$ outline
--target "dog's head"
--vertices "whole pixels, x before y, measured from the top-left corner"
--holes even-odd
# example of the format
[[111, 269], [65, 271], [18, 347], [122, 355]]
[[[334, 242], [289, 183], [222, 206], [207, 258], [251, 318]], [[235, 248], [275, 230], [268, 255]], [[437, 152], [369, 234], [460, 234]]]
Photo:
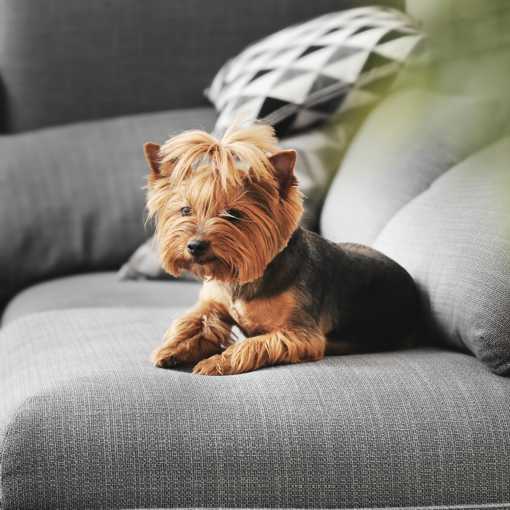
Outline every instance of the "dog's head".
[[286, 246], [302, 215], [302, 199], [294, 173], [296, 154], [294, 150], [279, 150], [272, 127], [257, 124], [247, 128], [231, 128], [220, 141], [204, 131], [188, 131], [171, 138], [161, 146], [151, 143], [144, 144], [145, 156], [149, 166], [147, 205], [150, 217], [154, 217], [163, 266], [171, 275], [178, 276], [182, 270], [189, 270], [203, 278], [242, 283], [250, 282], [260, 277], [271, 260]]

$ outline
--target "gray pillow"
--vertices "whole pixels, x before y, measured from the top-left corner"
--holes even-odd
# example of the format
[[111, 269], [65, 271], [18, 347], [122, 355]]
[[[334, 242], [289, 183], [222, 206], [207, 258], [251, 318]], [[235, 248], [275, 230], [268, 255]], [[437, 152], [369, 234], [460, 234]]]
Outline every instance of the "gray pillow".
[[17, 291], [34, 282], [56, 276], [90, 270], [105, 270], [118, 267], [148, 235], [144, 226], [144, 199], [142, 188], [145, 182], [146, 167], [143, 157], [143, 143], [149, 139], [159, 139], [164, 133], [200, 126], [209, 130], [215, 119], [214, 109], [207, 108], [194, 110], [142, 115], [46, 129], [18, 135], [0, 136], [0, 308]]
[[321, 231], [324, 236], [335, 241], [357, 242], [370, 245], [386, 224], [399, 209], [424, 190], [440, 175], [472, 153], [500, 136], [504, 120], [497, 102], [461, 96], [438, 95], [426, 91], [414, 89], [397, 92], [385, 100], [370, 114], [354, 138], [348, 150], [326, 198], [321, 218]]
[[377, 239], [375, 246], [404, 266], [416, 280], [421, 289], [435, 330], [452, 346], [471, 351], [497, 374], [510, 376], [510, 137], [498, 142], [470, 157], [435, 181], [430, 187], [395, 215]]

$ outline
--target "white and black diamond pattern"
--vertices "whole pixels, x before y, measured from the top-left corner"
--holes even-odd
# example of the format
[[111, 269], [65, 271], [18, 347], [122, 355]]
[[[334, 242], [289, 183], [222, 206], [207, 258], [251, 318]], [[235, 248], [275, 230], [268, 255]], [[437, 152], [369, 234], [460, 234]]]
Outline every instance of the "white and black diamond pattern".
[[220, 112], [215, 131], [220, 134], [239, 115], [246, 119], [261, 119], [273, 125], [280, 136], [303, 129], [323, 121], [331, 115], [369, 104], [375, 101], [383, 89], [390, 84], [405, 60], [420, 44], [424, 37], [411, 18], [397, 10], [375, 6], [351, 9], [327, 14], [304, 23], [284, 29], [250, 46], [237, 56], [227, 62], [217, 74], [206, 94]]

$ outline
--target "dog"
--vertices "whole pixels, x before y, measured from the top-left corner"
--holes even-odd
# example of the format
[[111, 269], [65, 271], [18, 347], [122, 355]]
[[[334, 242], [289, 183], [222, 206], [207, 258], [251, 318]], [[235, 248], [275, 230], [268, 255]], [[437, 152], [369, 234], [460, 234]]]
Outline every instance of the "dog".
[[[150, 171], [147, 180], [147, 217], [154, 219], [163, 268], [174, 277], [188, 270], [204, 281], [197, 304], [171, 325], [164, 337], [163, 345], [153, 353], [153, 362], [158, 368], [192, 364], [194, 374], [211, 375], [241, 374], [268, 366], [321, 360], [326, 354], [349, 354], [394, 349], [407, 346], [419, 313], [418, 293], [412, 277], [396, 262], [370, 247], [354, 244], [335, 244], [299, 226], [303, 210], [303, 201], [295, 173], [296, 151], [279, 149], [273, 129], [268, 125], [254, 124], [248, 127], [233, 126], [219, 139], [203, 131], [190, 130], [171, 138], [162, 145], [145, 143], [144, 154]], [[233, 326], [237, 326], [247, 338], [235, 341]]]

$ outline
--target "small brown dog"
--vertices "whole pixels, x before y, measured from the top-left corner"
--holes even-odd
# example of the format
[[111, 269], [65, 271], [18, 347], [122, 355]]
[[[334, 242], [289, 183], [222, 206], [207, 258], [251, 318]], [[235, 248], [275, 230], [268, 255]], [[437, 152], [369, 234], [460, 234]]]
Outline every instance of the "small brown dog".
[[[148, 180], [148, 214], [156, 219], [156, 231], [164, 269], [176, 277], [183, 270], [190, 270], [204, 281], [199, 300], [195, 307], [173, 323], [165, 335], [164, 344], [153, 354], [153, 362], [160, 367], [169, 367], [178, 364], [194, 364], [193, 373], [209, 375], [239, 374], [270, 365], [318, 360], [327, 353], [342, 354], [401, 347], [412, 331], [418, 316], [418, 299], [414, 282], [407, 272], [395, 262], [371, 248], [352, 244], [334, 244], [298, 226], [303, 211], [302, 199], [294, 172], [296, 151], [278, 149], [272, 127], [257, 124], [247, 128], [231, 128], [220, 141], [203, 131], [188, 131], [170, 139], [161, 146], [151, 143], [145, 144], [145, 156], [150, 168]], [[234, 342], [232, 331], [234, 324], [247, 336], [246, 340]]]

